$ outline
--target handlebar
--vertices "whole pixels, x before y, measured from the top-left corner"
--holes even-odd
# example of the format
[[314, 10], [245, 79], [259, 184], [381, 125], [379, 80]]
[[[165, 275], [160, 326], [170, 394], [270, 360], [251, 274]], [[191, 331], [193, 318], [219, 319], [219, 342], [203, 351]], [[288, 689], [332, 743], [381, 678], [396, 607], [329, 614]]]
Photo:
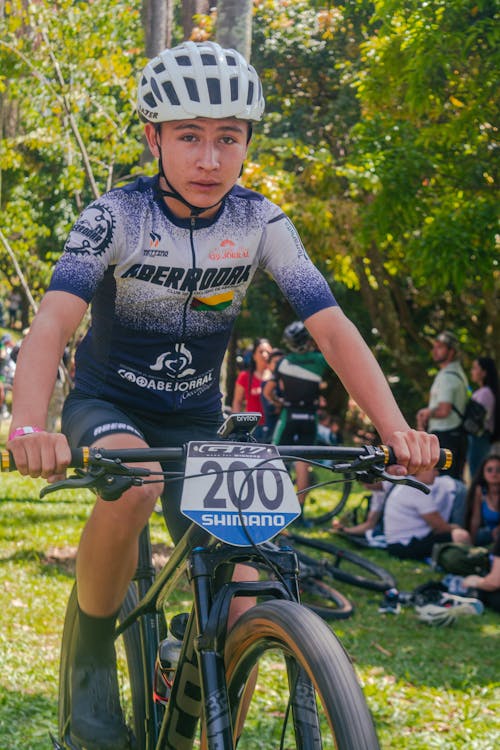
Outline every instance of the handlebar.
[[[118, 467], [124, 464], [157, 461], [163, 463], [171, 463], [184, 459], [186, 452], [186, 446], [175, 447], [128, 449], [110, 449], [81, 447], [72, 449], [69, 468], [87, 469], [96, 466], [102, 467], [106, 465], [110, 467], [114, 464]], [[396, 463], [395, 455], [391, 447], [385, 445], [352, 447], [348, 446], [294, 446], [276, 446], [281, 456], [286, 459], [288, 458], [320, 460], [336, 460], [355, 461], [359, 458], [359, 464], [346, 464], [345, 468], [338, 466], [337, 470], [345, 472], [362, 470], [363, 459], [377, 457], [384, 466], [389, 466]], [[7, 450], [1, 450], [0, 455], [0, 471], [4, 472], [15, 471], [16, 467], [11, 453]], [[447, 449], [441, 449], [439, 460], [435, 468], [449, 469], [452, 463], [452, 453]]]

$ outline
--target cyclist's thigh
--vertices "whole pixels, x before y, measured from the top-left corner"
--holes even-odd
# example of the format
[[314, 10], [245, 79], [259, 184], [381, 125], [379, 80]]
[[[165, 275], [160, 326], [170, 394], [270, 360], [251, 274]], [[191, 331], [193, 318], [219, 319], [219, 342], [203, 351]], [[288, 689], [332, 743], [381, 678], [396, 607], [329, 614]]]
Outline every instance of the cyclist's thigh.
[[[177, 446], [193, 440], [205, 440], [209, 441], [217, 439], [217, 431], [223, 420], [219, 413], [204, 415], [197, 415], [170, 416], [162, 426], [147, 435], [152, 445], [161, 446]], [[164, 515], [168, 529], [174, 543], [178, 542], [191, 523], [180, 511], [180, 505], [183, 483], [184, 461], [177, 464], [171, 463], [164, 467], [170, 471], [179, 472], [179, 480], [170, 482], [166, 485], [161, 498]]]
[[[113, 449], [124, 449], [148, 447], [149, 443], [142, 424], [130, 414], [116, 405], [104, 400], [84, 397], [78, 394], [68, 396], [62, 415], [62, 429], [72, 446], [85, 446]], [[158, 484], [148, 484], [134, 489], [137, 507], [136, 512], [130, 502], [134, 500], [130, 492], [128, 495], [127, 508], [129, 512], [149, 515], [153, 503], [163, 490], [162, 482]], [[161, 465], [157, 462], [144, 462], [140, 464], [154, 472], [161, 472]]]
[[103, 399], [92, 398], [73, 391], [66, 400], [62, 413], [61, 430], [66, 436], [72, 447], [87, 446], [98, 444], [100, 439], [110, 435], [127, 434], [146, 442], [145, 434], [131, 416], [118, 406]]

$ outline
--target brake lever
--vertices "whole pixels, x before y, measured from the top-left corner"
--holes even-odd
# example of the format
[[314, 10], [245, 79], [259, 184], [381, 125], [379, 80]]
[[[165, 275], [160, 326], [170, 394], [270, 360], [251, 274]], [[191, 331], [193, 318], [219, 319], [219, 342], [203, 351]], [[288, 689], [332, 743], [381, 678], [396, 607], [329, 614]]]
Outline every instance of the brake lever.
[[[75, 474], [58, 481], [45, 486], [41, 490], [39, 496], [42, 498], [49, 494], [62, 489], [77, 489], [81, 488], [86, 489], [92, 489], [96, 481], [100, 477], [95, 473], [91, 472], [87, 472], [80, 470], [76, 470]], [[100, 470], [99, 475], [103, 476], [104, 472]]]
[[359, 481], [367, 483], [371, 483], [375, 479], [379, 481], [387, 481], [393, 484], [400, 484], [409, 486], [421, 491], [425, 494], [429, 494], [431, 490], [427, 485], [410, 476], [397, 476], [387, 473], [384, 467], [374, 464], [366, 471], [357, 471], [356, 476]]
[[114, 500], [121, 496], [125, 490], [132, 486], [140, 486], [142, 478], [150, 475], [152, 471], [143, 467], [131, 467], [112, 460], [102, 459], [99, 463], [104, 464], [89, 471], [76, 469], [74, 474], [62, 480], [43, 487], [40, 492], [40, 498], [62, 489], [89, 489], [97, 492], [106, 500]]

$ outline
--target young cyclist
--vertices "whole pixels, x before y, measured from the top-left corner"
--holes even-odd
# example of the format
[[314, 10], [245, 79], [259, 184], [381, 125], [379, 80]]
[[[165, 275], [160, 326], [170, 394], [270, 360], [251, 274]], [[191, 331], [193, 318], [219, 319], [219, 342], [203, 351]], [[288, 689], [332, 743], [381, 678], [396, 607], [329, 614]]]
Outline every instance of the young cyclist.
[[[283, 333], [283, 339], [289, 350], [276, 365], [273, 378], [267, 382], [264, 388], [264, 395], [272, 402], [282, 407], [272, 437], [272, 443], [279, 445], [314, 445], [317, 441], [317, 432], [318, 420], [317, 415], [322, 379], [327, 369], [327, 364], [323, 355], [316, 349], [315, 345], [302, 321], [295, 321], [286, 327]], [[298, 461], [295, 465], [298, 498], [301, 505], [305, 503], [309, 467], [307, 463]]]
[[[255, 122], [261, 119], [265, 103], [258, 75], [237, 52], [209, 43], [188, 42], [160, 54], [146, 65], [139, 82], [138, 107], [150, 151], [158, 161], [159, 173], [102, 196], [83, 211], [70, 233], [47, 290], [19, 354], [13, 397], [13, 415], [8, 446], [21, 473], [54, 481], [63, 475], [70, 460], [69, 444], [124, 448], [178, 444], [190, 438], [213, 438], [221, 419], [220, 369], [226, 345], [249, 284], [258, 266], [270, 272], [355, 400], [370, 415], [384, 442], [392, 445], [400, 462], [394, 471], [413, 473], [438, 461], [437, 438], [410, 429], [394, 401], [385, 378], [361, 336], [336, 303], [324, 278], [311, 262], [291, 221], [278, 207], [260, 195], [237, 186]], [[72, 736], [89, 750], [119, 750], [129, 745], [119, 702], [114, 663], [113, 633], [116, 616], [135, 568], [138, 536], [153, 508], [158, 492], [155, 484], [131, 488], [113, 504], [98, 498], [81, 537], [76, 570], [79, 607], [79, 638], [73, 671]], [[46, 432], [47, 409], [63, 350], [92, 304], [91, 325], [76, 354], [75, 387], [64, 404], [61, 434]], [[178, 540], [186, 525], [178, 510], [179, 494], [170, 490], [162, 499], [173, 540]]]

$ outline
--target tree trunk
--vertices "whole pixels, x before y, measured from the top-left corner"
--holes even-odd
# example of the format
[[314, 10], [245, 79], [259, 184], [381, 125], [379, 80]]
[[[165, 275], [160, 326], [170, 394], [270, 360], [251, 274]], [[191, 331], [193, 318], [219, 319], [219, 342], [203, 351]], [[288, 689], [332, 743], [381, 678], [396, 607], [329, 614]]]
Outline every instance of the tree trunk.
[[211, 4], [209, 0], [183, 0], [182, 5], [182, 24], [184, 36], [184, 39], [190, 39], [194, 26], [193, 15], [209, 15]]
[[247, 60], [250, 60], [251, 52], [252, 22], [252, 14], [253, 4], [252, 0], [219, 0], [217, 4], [217, 14], [216, 37], [217, 42], [222, 46], [228, 48], [233, 48], [240, 52]]
[[142, 20], [145, 33], [145, 51], [148, 58], [154, 57], [167, 47], [171, 46], [171, 40], [173, 20], [174, 0], [143, 0], [142, 7]]

